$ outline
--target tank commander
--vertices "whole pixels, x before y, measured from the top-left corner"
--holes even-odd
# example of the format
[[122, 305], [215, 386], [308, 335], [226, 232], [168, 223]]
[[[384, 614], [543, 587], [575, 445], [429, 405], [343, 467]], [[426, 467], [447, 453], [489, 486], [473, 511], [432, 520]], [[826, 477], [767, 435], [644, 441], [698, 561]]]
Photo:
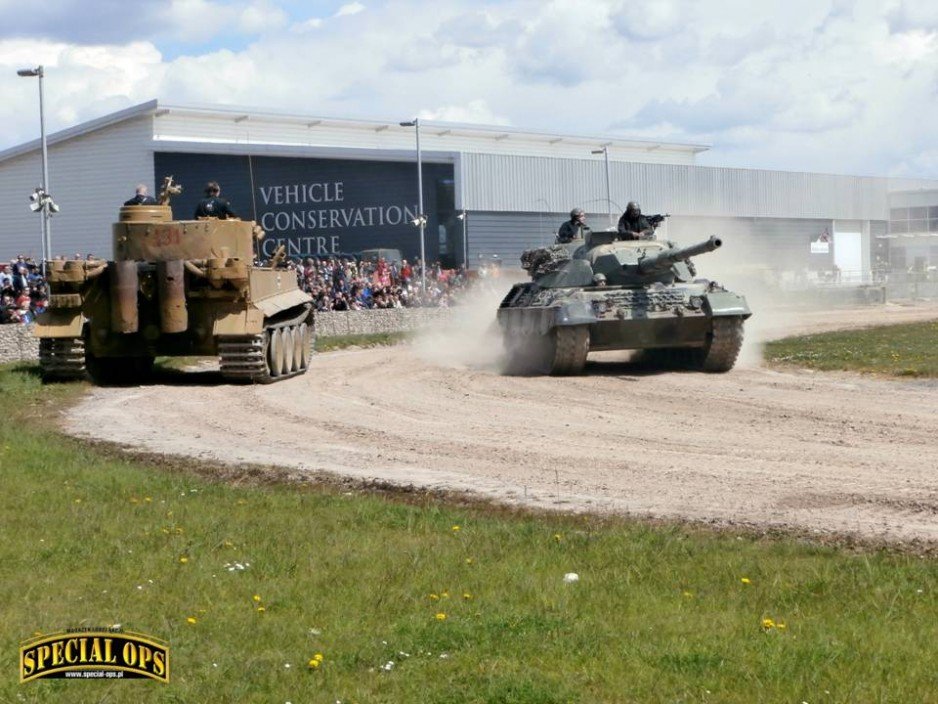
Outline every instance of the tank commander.
[[637, 202], [632, 201], [627, 204], [627, 208], [619, 220], [617, 229], [619, 234], [619, 239], [625, 240], [650, 239], [654, 237], [654, 228], [647, 218], [642, 215], [640, 207]]
[[206, 186], [204, 198], [200, 200], [195, 212], [195, 219], [210, 217], [222, 219], [236, 218], [238, 217], [233, 211], [228, 200], [220, 196], [221, 189], [218, 183], [214, 181], [209, 181]]
[[568, 243], [575, 239], [584, 239], [586, 234], [591, 230], [585, 223], [586, 216], [585, 211], [580, 208], [574, 208], [570, 213], [570, 220], [566, 221], [560, 226], [557, 237], [557, 243]]
[[144, 184], [138, 184], [136, 188], [135, 196], [128, 200], [124, 204], [125, 206], [142, 205], [156, 205], [157, 203], [156, 199], [152, 196], [148, 195], [148, 187]]

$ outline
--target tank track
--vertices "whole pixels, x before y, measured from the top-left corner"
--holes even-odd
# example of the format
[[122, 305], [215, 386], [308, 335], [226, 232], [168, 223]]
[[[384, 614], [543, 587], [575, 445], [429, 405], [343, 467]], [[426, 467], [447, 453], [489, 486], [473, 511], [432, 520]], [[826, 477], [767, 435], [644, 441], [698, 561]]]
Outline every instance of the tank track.
[[505, 339], [506, 357], [504, 372], [510, 375], [549, 375], [560, 376], [581, 374], [585, 366], [589, 349], [589, 328], [585, 325], [556, 327], [546, 335], [507, 335]]
[[743, 319], [734, 317], [714, 318], [712, 332], [707, 346], [702, 348], [659, 348], [642, 350], [637, 359], [639, 363], [656, 369], [701, 371], [713, 373], [723, 373], [732, 369], [740, 352], [743, 340]]
[[574, 326], [564, 326], [555, 328], [553, 333], [554, 337], [553, 343], [554, 353], [550, 374], [559, 376], [564, 375], [576, 375], [581, 374], [585, 366], [589, 349], [589, 327], [585, 325], [578, 325]]
[[219, 338], [218, 346], [221, 374], [226, 381], [242, 383], [272, 383], [303, 374], [307, 371], [312, 353], [312, 326], [305, 321], [269, 325], [262, 334]]
[[40, 372], [43, 380], [61, 380], [84, 379], [86, 374], [85, 344], [83, 339], [79, 337], [73, 338], [43, 338], [39, 340], [39, 356]]
[[733, 368], [743, 343], [743, 319], [736, 317], [722, 317], [713, 319], [712, 337], [708, 351], [702, 363], [702, 370], [709, 372], [726, 372]]

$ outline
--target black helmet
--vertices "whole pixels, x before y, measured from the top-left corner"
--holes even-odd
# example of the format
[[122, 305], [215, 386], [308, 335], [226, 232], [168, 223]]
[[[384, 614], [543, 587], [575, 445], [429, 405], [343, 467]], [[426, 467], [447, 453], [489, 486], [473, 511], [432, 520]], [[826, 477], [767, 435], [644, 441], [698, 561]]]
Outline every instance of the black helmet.
[[585, 215], [585, 211], [581, 208], [575, 208], [570, 211], [570, 219], [572, 220], [576, 219], [579, 215]]

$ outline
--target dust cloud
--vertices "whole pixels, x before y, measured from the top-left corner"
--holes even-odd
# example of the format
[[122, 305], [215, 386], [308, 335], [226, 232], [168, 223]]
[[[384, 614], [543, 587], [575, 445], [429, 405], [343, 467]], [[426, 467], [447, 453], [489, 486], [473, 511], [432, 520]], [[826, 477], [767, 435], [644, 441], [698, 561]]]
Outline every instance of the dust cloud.
[[464, 294], [457, 305], [452, 308], [452, 316], [418, 333], [413, 343], [414, 352], [422, 360], [440, 367], [449, 368], [500, 371], [504, 358], [502, 339], [496, 323], [496, 310], [513, 283], [513, 278], [504, 276], [481, 282]]
[[[758, 240], [751, 232], [737, 231], [730, 234], [715, 233], [724, 241], [722, 247], [714, 252], [693, 258], [698, 278], [705, 278], [718, 282], [729, 290], [745, 297], [753, 315], [746, 321], [744, 342], [736, 366], [757, 367], [762, 364], [764, 343], [790, 332], [806, 314], [822, 310], [827, 306], [819, 299], [796, 298], [789, 292], [784, 291], [774, 280], [778, 263], [771, 260]], [[680, 241], [677, 245], [685, 246], [691, 242]]]

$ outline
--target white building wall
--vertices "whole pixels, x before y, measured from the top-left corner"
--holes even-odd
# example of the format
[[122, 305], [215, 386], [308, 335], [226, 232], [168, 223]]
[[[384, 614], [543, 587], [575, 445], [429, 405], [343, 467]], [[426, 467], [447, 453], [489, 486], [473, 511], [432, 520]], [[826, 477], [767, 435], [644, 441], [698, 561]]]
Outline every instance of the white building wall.
[[[111, 224], [116, 221], [119, 206], [133, 195], [136, 183], [146, 183], [154, 193], [154, 178], [151, 139], [153, 118], [148, 115], [111, 126], [49, 147], [49, 190], [62, 212], [52, 217], [52, 254], [71, 256], [78, 252], [104, 257], [111, 256]], [[0, 260], [6, 260], [20, 253], [33, 255], [38, 261], [41, 254], [39, 215], [28, 210], [28, 196], [40, 180], [40, 154], [38, 150], [0, 163]]]
[[[621, 213], [628, 200], [638, 200], [645, 212], [670, 212], [674, 214], [723, 217], [806, 218], [880, 220], [888, 218], [887, 179], [880, 178], [683, 165], [649, 164], [617, 161], [611, 164], [611, 198], [614, 210]], [[556, 159], [467, 153], [464, 157], [465, 187], [465, 207], [470, 210], [495, 211], [562, 212], [577, 205], [595, 213], [606, 210], [605, 168], [602, 159]]]

